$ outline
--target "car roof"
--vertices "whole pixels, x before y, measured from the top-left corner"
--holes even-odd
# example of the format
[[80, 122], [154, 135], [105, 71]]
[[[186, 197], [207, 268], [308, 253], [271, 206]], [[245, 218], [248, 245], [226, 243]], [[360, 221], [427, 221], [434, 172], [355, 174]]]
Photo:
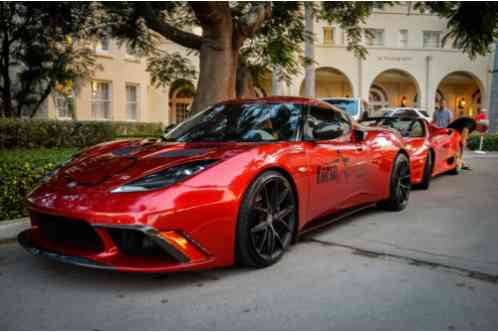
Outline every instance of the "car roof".
[[267, 96], [269, 97], [251, 98], [239, 98], [226, 101], [222, 102], [222, 104], [231, 104], [254, 103], [259, 103], [257, 102], [266, 103], [292, 103], [297, 104], [317, 106], [329, 108], [334, 108], [333, 106], [321, 100], [317, 99], [301, 97], [289, 96]]

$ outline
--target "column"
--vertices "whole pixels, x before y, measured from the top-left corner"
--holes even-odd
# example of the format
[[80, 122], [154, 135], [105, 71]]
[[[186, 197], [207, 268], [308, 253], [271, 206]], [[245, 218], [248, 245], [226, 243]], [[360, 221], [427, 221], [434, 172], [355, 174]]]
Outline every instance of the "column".
[[496, 133], [498, 129], [498, 70], [498, 39], [496, 42], [494, 57], [495, 56], [493, 69], [492, 72], [492, 76], [490, 98], [488, 114], [489, 121], [490, 123], [489, 132]]

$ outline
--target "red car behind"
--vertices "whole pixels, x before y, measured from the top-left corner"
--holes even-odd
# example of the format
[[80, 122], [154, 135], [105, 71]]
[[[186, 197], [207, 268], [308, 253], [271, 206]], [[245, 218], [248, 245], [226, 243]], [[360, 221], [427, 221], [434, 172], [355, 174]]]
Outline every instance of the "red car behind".
[[364, 122], [370, 125], [392, 128], [399, 132], [410, 158], [411, 170], [411, 183], [423, 189], [428, 189], [432, 177], [447, 172], [454, 174], [458, 174], [460, 167], [460, 161], [463, 150], [463, 143], [458, 129], [441, 128], [434, 125], [422, 118], [406, 117], [401, 116], [399, 117], [386, 117], [370, 119]]

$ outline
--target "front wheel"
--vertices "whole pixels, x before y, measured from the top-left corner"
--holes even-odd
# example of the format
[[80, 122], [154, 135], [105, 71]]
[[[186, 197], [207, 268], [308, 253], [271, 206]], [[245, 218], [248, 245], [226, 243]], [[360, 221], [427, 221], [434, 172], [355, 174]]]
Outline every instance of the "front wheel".
[[408, 158], [403, 154], [399, 153], [396, 158], [392, 170], [390, 181], [390, 195], [388, 199], [379, 203], [379, 207], [392, 211], [402, 211], [407, 205], [411, 188], [410, 167]]
[[266, 267], [278, 261], [290, 246], [297, 221], [297, 206], [295, 194], [291, 185], [287, 179], [279, 173], [274, 171], [267, 171], [258, 177], [250, 186], [246, 192], [240, 209], [237, 226], [236, 241], [236, 257], [240, 264], [253, 267]]

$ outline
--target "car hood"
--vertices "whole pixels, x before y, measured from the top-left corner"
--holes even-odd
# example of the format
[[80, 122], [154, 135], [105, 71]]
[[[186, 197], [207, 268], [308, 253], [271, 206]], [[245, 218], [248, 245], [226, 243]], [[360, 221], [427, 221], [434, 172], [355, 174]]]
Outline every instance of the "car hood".
[[107, 187], [121, 184], [154, 172], [176, 165], [197, 160], [224, 160], [260, 144], [252, 143], [175, 143], [156, 140], [132, 140], [130, 141], [121, 141], [100, 145], [85, 151], [59, 170], [52, 180], [55, 185], [72, 188], [78, 186], [88, 187], [101, 186]]

